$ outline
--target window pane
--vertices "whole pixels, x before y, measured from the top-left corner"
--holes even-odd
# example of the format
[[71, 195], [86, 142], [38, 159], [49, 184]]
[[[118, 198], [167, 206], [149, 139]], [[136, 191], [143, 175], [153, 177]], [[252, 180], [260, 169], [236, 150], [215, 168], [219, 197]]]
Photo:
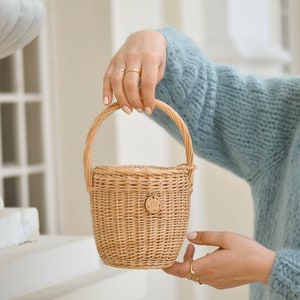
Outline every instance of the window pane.
[[35, 207], [38, 209], [39, 215], [40, 229], [41, 233], [45, 233], [46, 225], [45, 227], [47, 214], [46, 213], [44, 203], [45, 203], [44, 184], [44, 174], [42, 173], [36, 173], [38, 174], [33, 174], [29, 175], [28, 179], [29, 185], [29, 199], [30, 205], [31, 207]]
[[5, 93], [15, 92], [15, 86], [13, 78], [14, 78], [13, 69], [13, 57], [11, 56], [5, 58], [0, 60], [0, 92]]
[[3, 182], [4, 188], [4, 196], [5, 206], [8, 207], [16, 207], [20, 205], [20, 181], [18, 177], [10, 177], [8, 178], [4, 178]]
[[39, 55], [38, 50], [38, 44], [37, 39], [35, 39], [23, 49], [24, 69], [24, 78], [25, 92], [28, 93], [37, 93], [40, 91], [39, 84], [39, 76], [38, 59]]
[[42, 163], [43, 159], [42, 154], [42, 144], [41, 133], [42, 135], [41, 126], [41, 103], [26, 103], [26, 124], [27, 146], [27, 157], [29, 165], [38, 164]]
[[17, 129], [16, 108], [16, 104], [1, 104], [1, 128], [2, 150], [2, 157], [3, 165], [8, 164], [17, 164]]

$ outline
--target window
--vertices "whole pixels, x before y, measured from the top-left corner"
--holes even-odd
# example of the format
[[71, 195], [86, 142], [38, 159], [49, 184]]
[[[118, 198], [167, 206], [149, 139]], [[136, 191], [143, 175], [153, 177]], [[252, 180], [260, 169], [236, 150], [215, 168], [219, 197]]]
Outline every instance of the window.
[[42, 84], [45, 79], [45, 73], [42, 67], [42, 42], [39, 36], [24, 48], [10, 56], [0, 60], [0, 131], [1, 135], [0, 144], [0, 190], [6, 207], [25, 207], [32, 206], [37, 208], [40, 216], [40, 231], [44, 233], [53, 231], [54, 226], [51, 217], [51, 208], [54, 202], [54, 188], [50, 185], [53, 180], [51, 156], [49, 149], [49, 138], [51, 134], [51, 127], [48, 123], [50, 111], [46, 109], [48, 105], [48, 100]]

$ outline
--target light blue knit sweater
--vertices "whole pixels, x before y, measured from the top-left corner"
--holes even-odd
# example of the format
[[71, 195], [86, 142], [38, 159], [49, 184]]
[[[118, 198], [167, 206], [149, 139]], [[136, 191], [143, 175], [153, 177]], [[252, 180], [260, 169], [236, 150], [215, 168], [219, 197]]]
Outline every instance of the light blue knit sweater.
[[[300, 299], [300, 78], [264, 79], [248, 76], [243, 76], [230, 67], [214, 64], [205, 58], [193, 41], [172, 29], [168, 28], [161, 30], [168, 42], [167, 55], [167, 65], [164, 78], [157, 87], [156, 96], [172, 106], [183, 118], [189, 128], [192, 138], [195, 153], [229, 170], [247, 181], [252, 190], [255, 214], [255, 239], [259, 242], [277, 253], [270, 280], [268, 285], [253, 284], [250, 289], [250, 299], [255, 300], [289, 300]], [[181, 139], [173, 123], [160, 110], [155, 110], [153, 118], [181, 141]]]

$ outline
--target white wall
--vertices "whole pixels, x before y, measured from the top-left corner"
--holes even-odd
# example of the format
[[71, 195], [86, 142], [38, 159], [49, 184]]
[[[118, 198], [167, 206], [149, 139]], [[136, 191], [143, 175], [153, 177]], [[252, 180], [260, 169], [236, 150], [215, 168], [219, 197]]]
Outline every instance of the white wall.
[[[58, 182], [60, 189], [59, 210], [61, 214], [60, 232], [66, 234], [82, 234], [91, 233], [89, 205], [89, 197], [85, 189], [82, 163], [83, 149], [88, 128], [98, 112], [103, 108], [102, 103], [101, 89], [103, 73], [107, 62], [112, 53], [111, 42], [109, 9], [110, 1], [54, 0], [47, 1], [49, 22], [51, 23], [50, 44], [52, 48], [51, 61], [53, 84], [53, 91], [52, 95], [56, 113], [54, 117], [58, 152], [58, 161], [57, 165], [59, 177]], [[95, 163], [102, 161], [115, 162], [116, 154], [114, 144], [115, 132], [113, 122], [108, 120], [109, 128], [103, 129], [96, 140], [103, 143], [97, 149], [94, 159]]]
[[299, 56], [300, 50], [300, 38], [299, 34], [300, 22], [300, 2], [296, 0], [292, 0], [291, 3], [292, 3], [291, 8], [291, 24], [290, 22], [291, 30], [291, 34], [290, 34], [292, 53], [293, 57], [292, 58], [293, 60], [291, 66], [291, 72], [294, 74], [300, 74], [300, 54]]

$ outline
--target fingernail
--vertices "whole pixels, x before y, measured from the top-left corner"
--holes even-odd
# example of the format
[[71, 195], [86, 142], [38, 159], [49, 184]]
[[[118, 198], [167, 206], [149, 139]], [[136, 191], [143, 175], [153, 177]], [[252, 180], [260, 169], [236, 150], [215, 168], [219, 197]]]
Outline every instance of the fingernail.
[[189, 232], [191, 233], [187, 233], [186, 237], [190, 240], [193, 240], [197, 238], [197, 232]]
[[140, 108], [135, 109], [140, 113], [144, 112], [143, 111], [143, 110], [144, 109]]
[[122, 109], [125, 113], [129, 115], [129, 113], [130, 115], [132, 111], [131, 111], [129, 107], [125, 106], [123, 106]]
[[151, 108], [148, 106], [146, 107], [145, 108], [145, 113], [148, 115], [150, 115], [152, 112]]
[[106, 95], [103, 100], [104, 105], [108, 105], [109, 101], [108, 97]]

